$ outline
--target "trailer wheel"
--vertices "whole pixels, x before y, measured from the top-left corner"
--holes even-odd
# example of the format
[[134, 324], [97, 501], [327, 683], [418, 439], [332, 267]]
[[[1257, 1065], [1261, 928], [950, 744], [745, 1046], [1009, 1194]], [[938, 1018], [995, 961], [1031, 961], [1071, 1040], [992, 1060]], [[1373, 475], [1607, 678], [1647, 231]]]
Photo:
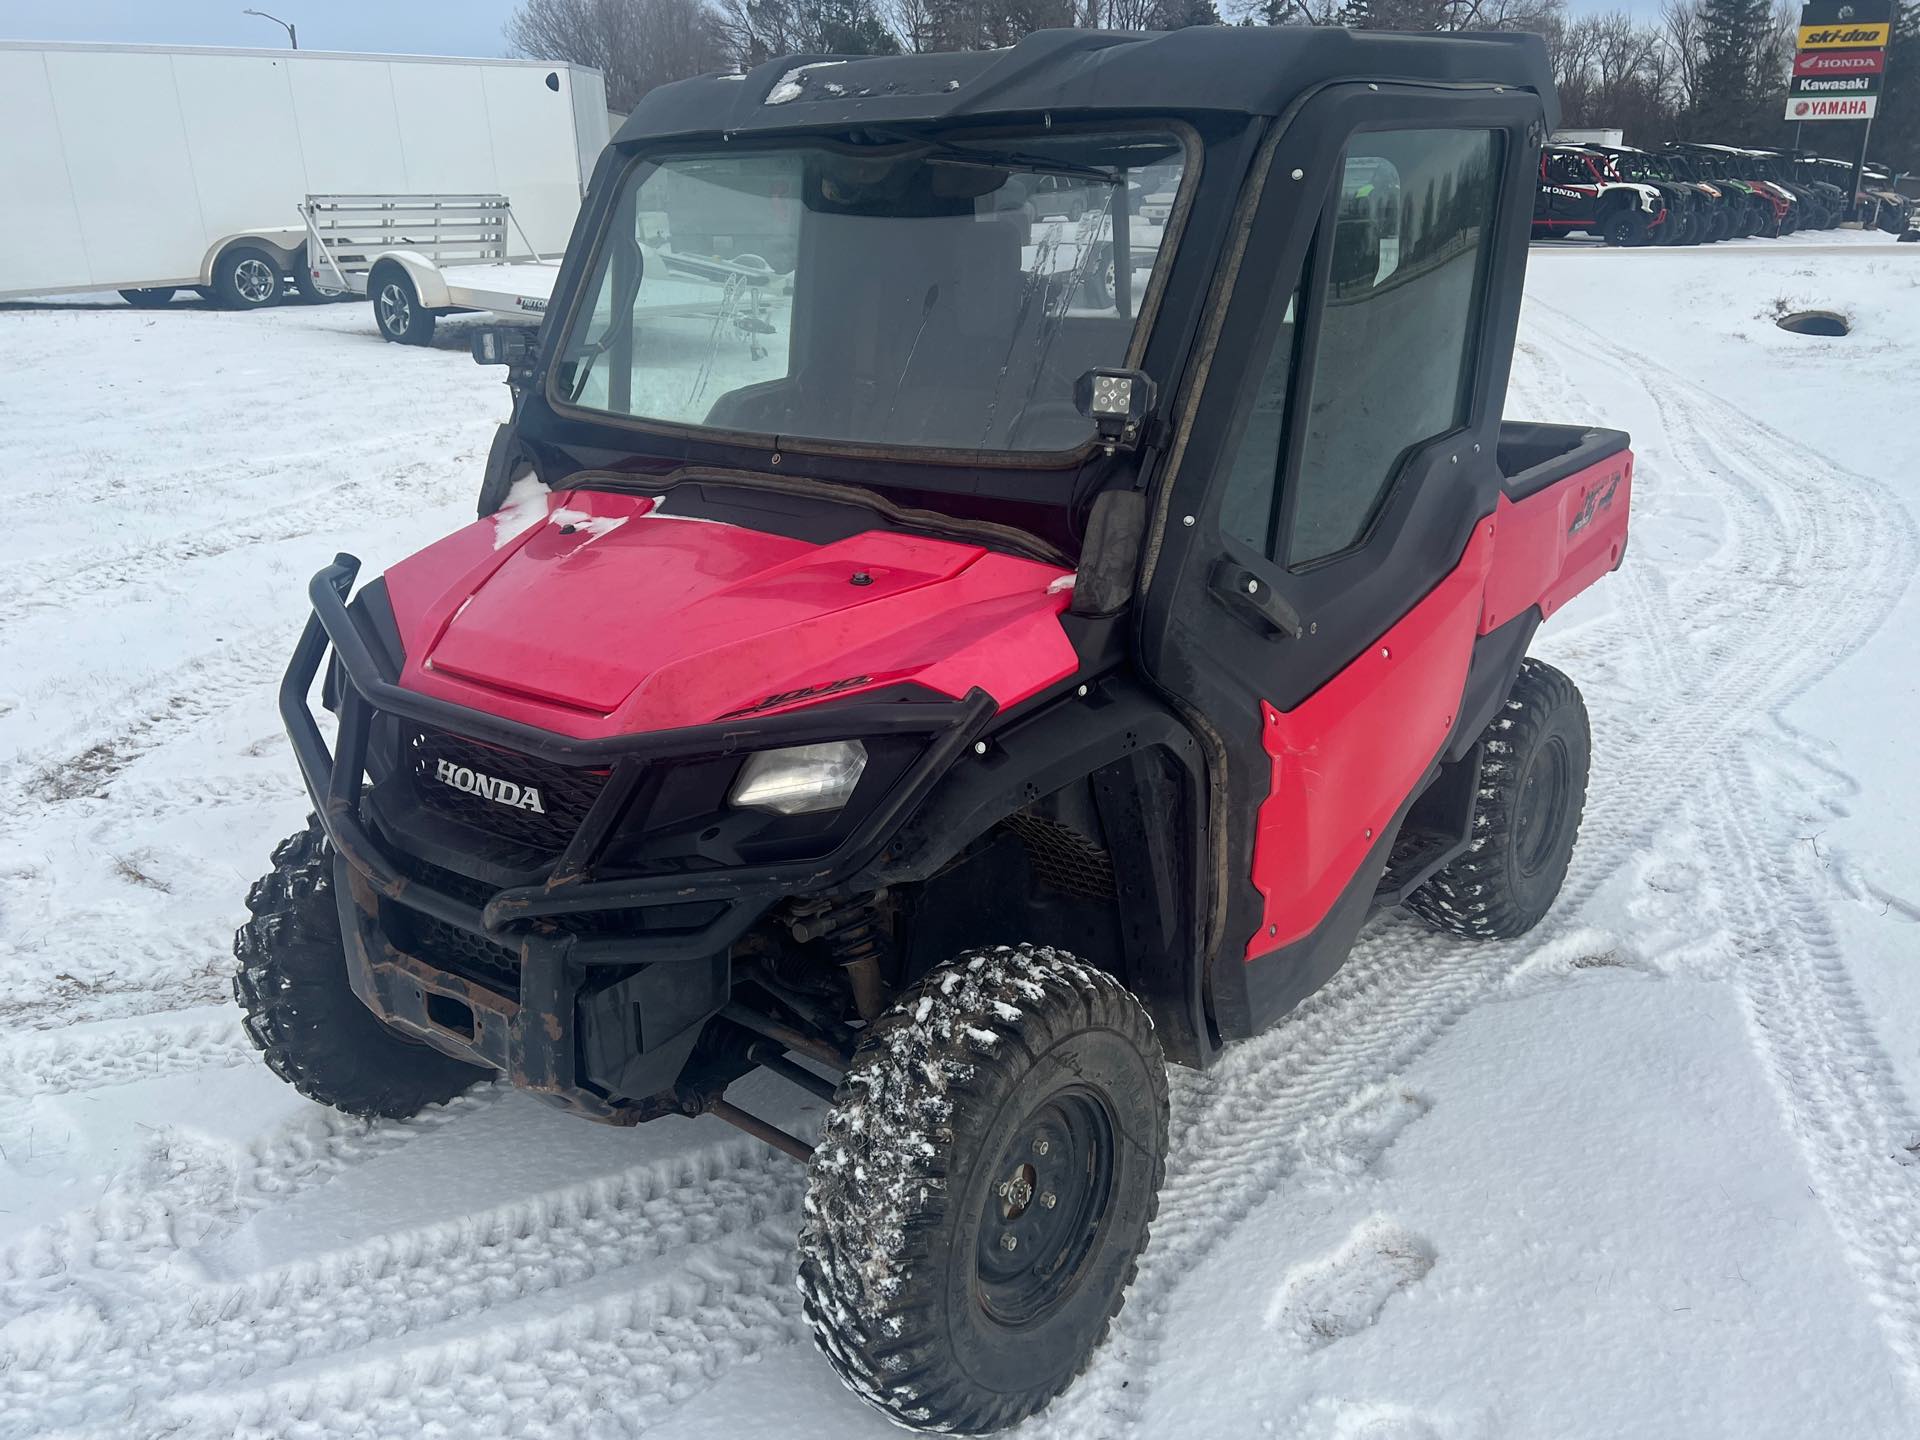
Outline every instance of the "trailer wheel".
[[290, 277], [295, 296], [304, 304], [314, 304], [327, 303], [340, 297], [342, 291], [322, 289], [313, 277], [308, 260], [303, 250], [299, 263], [293, 268]]
[[931, 972], [868, 1029], [839, 1088], [811, 1163], [800, 1238], [799, 1288], [816, 1343], [849, 1388], [897, 1424], [969, 1434], [1001, 1430], [1043, 1409], [1081, 1371], [1123, 1302], [1156, 1211], [1169, 1138], [1165, 1059], [1143, 1006], [1116, 978], [1054, 949], [1021, 945], [968, 952]]
[[234, 949], [239, 965], [232, 984], [247, 1035], [275, 1074], [309, 1098], [352, 1115], [406, 1118], [433, 1104], [445, 1103], [491, 1073], [453, 1059], [386, 1026], [354, 995], [348, 980], [335, 895], [333, 852], [317, 820], [310, 817], [306, 827], [274, 850], [271, 870], [254, 885], [246, 901], [251, 916], [235, 935]]
[[1543, 663], [1525, 659], [1504, 704], [1482, 734], [1483, 760], [1470, 848], [1407, 897], [1406, 908], [1435, 928], [1475, 939], [1514, 938], [1532, 929], [1549, 911], [1563, 884], [1584, 808], [1590, 758], [1590, 728], [1579, 691], [1565, 674]]
[[242, 245], [234, 247], [223, 253], [215, 263], [211, 288], [218, 303], [227, 308], [239, 310], [259, 309], [278, 303], [281, 297], [282, 273], [279, 262], [263, 248]]
[[176, 293], [176, 289], [172, 287], [157, 287], [138, 289], [123, 289], [118, 292], [131, 307], [144, 309], [159, 308], [168, 305]]
[[424, 346], [430, 343], [438, 317], [423, 306], [413, 282], [399, 266], [390, 264], [375, 271], [369, 285], [377, 326], [383, 338], [395, 343]]

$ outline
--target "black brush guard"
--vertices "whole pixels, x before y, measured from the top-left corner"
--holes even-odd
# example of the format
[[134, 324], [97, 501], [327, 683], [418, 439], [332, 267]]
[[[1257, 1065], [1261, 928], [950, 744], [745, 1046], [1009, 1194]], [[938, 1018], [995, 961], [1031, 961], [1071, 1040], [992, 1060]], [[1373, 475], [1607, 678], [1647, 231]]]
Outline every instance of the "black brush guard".
[[[634, 1104], [669, 1091], [706, 1023], [727, 1003], [730, 992], [729, 948], [775, 899], [829, 889], [860, 874], [994, 716], [995, 702], [977, 687], [961, 701], [850, 702], [764, 717], [592, 741], [563, 736], [403, 689], [393, 664], [372, 646], [346, 606], [360, 561], [342, 553], [309, 584], [312, 611], [280, 689], [280, 710], [317, 815], [334, 849], [349, 978], [356, 993], [384, 1021], [459, 1059], [499, 1070], [516, 1084], [576, 1113], [618, 1124], [659, 1111]], [[920, 737], [925, 748], [833, 851], [818, 858], [746, 868], [597, 879], [594, 872], [649, 764], [877, 735]], [[375, 712], [440, 728], [475, 741], [562, 765], [606, 768], [607, 781], [542, 883], [505, 887], [480, 904], [409, 877], [407, 862], [373, 833], [361, 811], [370, 737]], [[518, 954], [518, 996], [510, 996], [396, 948], [379, 924], [381, 902], [400, 905]], [[678, 913], [702, 901], [718, 912], [691, 928], [580, 935], [565, 929], [565, 918], [623, 912]], [[329, 749], [308, 701], [329, 647], [338, 660], [338, 736]], [[598, 982], [611, 965], [634, 971], [609, 985]]]

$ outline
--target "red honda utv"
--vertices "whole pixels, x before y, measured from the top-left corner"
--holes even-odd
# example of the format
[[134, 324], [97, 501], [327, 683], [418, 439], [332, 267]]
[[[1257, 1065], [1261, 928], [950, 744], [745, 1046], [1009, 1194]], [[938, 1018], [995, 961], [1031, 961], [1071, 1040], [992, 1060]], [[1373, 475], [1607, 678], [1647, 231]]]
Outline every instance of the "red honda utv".
[[[710, 1114], [803, 1160], [810, 1184], [799, 1237], [801, 1303], [828, 1361], [857, 1393], [900, 1423], [977, 1434], [1034, 1414], [1071, 1383], [1117, 1312], [1154, 1218], [1168, 1141], [1167, 1062], [1204, 1068], [1328, 980], [1371, 915], [1396, 906], [1473, 941], [1522, 936], [1549, 911], [1568, 867], [1588, 780], [1589, 722], [1572, 681], [1526, 654], [1540, 621], [1622, 560], [1632, 474], [1623, 433], [1502, 420], [1542, 138], [1556, 117], [1543, 44], [1533, 35], [1406, 36], [1305, 28], [1035, 34], [1006, 52], [859, 59], [807, 55], [649, 92], [600, 161], [541, 329], [477, 331], [478, 358], [506, 361], [517, 402], [490, 464], [482, 518], [354, 589], [355, 559], [322, 570], [280, 701], [316, 812], [249, 896], [235, 992], [269, 1064], [308, 1096], [358, 1115], [405, 1116], [495, 1076], [598, 1122]], [[804, 1137], [728, 1100], [728, 1086], [761, 1068], [824, 1099], [825, 1123]]]

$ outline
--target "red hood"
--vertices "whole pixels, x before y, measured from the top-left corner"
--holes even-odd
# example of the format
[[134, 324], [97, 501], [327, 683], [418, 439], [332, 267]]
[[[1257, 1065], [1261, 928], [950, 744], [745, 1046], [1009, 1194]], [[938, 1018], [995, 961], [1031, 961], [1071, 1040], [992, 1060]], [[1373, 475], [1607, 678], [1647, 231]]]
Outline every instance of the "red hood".
[[1057, 618], [1067, 605], [1062, 569], [963, 544], [876, 529], [822, 546], [729, 524], [662, 515], [650, 498], [577, 490], [537, 498], [457, 532], [390, 569], [385, 579], [407, 657], [401, 683], [410, 689], [581, 738], [708, 723], [750, 708], [761, 714], [807, 701], [768, 705], [769, 698], [827, 686], [837, 695], [908, 681], [956, 698], [979, 685], [1004, 708], [1072, 674], [1077, 659]]

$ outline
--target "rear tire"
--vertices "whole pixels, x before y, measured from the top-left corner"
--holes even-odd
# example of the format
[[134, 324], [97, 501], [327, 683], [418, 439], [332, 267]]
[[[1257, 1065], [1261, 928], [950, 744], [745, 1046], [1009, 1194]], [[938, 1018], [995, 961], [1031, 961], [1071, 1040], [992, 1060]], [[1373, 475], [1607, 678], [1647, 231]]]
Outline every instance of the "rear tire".
[[1552, 666], [1525, 659], [1504, 705], [1482, 735], [1483, 759], [1471, 847], [1408, 897], [1406, 907], [1434, 928], [1471, 938], [1506, 939], [1526, 934], [1548, 913], [1564, 881], [1583, 811], [1590, 763], [1590, 728], [1585, 708], [1574, 682]]
[[274, 850], [272, 870], [254, 885], [245, 902], [252, 916], [236, 933], [234, 950], [239, 966], [232, 987], [249, 1037], [275, 1074], [308, 1098], [355, 1116], [404, 1118], [453, 1098], [492, 1073], [451, 1059], [386, 1027], [354, 994], [348, 981], [333, 883], [334, 855], [316, 819], [310, 818], [307, 827]]
[[211, 288], [217, 303], [228, 309], [249, 310], [264, 308], [279, 303], [283, 281], [279, 262], [263, 248], [241, 245], [225, 251], [215, 263]]
[[422, 306], [415, 284], [399, 267], [391, 264], [374, 272], [369, 284], [369, 296], [372, 301], [377, 326], [383, 338], [395, 343], [423, 346], [430, 344], [437, 317]]
[[123, 289], [118, 292], [129, 305], [141, 309], [159, 308], [170, 304], [176, 292], [175, 287], [155, 287], [139, 289]]
[[1168, 1096], [1164, 1057], [1142, 1005], [1115, 978], [1057, 950], [1025, 946], [968, 952], [932, 972], [868, 1029], [839, 1089], [812, 1160], [800, 1239], [799, 1287], [816, 1343], [849, 1388], [898, 1424], [975, 1434], [1000, 1430], [1040, 1411], [1079, 1374], [1120, 1308], [1156, 1211], [1168, 1140]]

